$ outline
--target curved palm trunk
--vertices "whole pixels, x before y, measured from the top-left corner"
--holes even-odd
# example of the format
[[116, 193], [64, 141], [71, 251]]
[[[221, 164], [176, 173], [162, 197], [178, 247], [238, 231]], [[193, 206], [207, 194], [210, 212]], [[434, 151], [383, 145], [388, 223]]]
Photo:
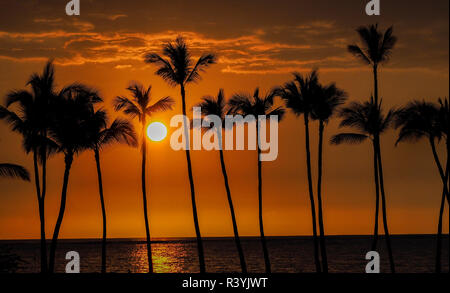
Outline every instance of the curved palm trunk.
[[318, 203], [318, 216], [320, 236], [320, 245], [322, 261], [322, 269], [324, 273], [328, 273], [328, 265], [326, 249], [325, 238], [324, 226], [323, 221], [322, 198], [321, 194], [322, 176], [322, 168], [323, 146], [324, 123], [321, 119], [319, 122], [319, 133], [318, 156], [318, 183], [317, 187]]
[[[47, 250], [46, 246], [45, 223], [45, 219], [44, 200], [41, 194], [40, 185], [39, 170], [38, 165], [37, 150], [35, 149], [33, 153], [33, 158], [35, 178], [35, 182], [37, 195], [38, 205], [40, 224], [40, 257], [41, 273], [47, 273]], [[44, 169], [43, 167], [43, 181], [44, 179]]]
[[147, 207], [146, 186], [146, 179], [145, 181], [146, 175], [146, 149], [145, 126], [145, 120], [143, 121], [142, 136], [143, 134], [142, 141], [142, 164], [141, 169], [142, 173], [141, 182], [142, 186], [143, 204], [145, 224], [146, 234], [147, 255], [148, 259], [149, 273], [153, 273], [152, 253], [151, 248], [151, 240], [150, 236], [149, 223]]
[[[193, 216], [196, 235], [199, 261], [200, 273], [204, 273], [206, 272], [204, 255], [203, 244], [199, 224], [197, 212], [196, 202], [195, 195], [195, 190], [193, 177], [192, 170], [189, 146], [189, 134], [188, 125], [184, 124], [184, 130], [186, 141], [187, 146], [185, 151], [188, 170], [188, 174], [190, 185], [191, 196], [191, 200], [193, 212]], [[185, 92], [184, 85], [181, 85], [180, 88], [182, 100], [182, 111], [184, 116], [186, 117], [186, 113]]]
[[69, 153], [65, 155], [65, 167], [63, 183], [61, 197], [60, 209], [55, 227], [51, 244], [50, 248], [49, 265], [49, 272], [52, 273], [54, 272], [55, 260], [55, 256], [58, 237], [64, 214], [65, 210], [67, 190], [69, 180], [70, 170], [73, 160], [73, 153]]
[[374, 172], [374, 177], [376, 196], [375, 218], [374, 223], [374, 232], [371, 250], [376, 251], [378, 239], [378, 230], [379, 208], [379, 197], [380, 199], [379, 190], [379, 173], [378, 169], [377, 150], [377, 145], [374, 139], [373, 146], [373, 150]]
[[239, 236], [237, 224], [235, 215], [233, 202], [232, 200], [230, 188], [229, 186], [227, 173], [222, 149], [219, 150], [220, 155], [221, 167], [225, 185], [230, 212], [232, 220], [234, 235], [235, 241], [239, 256], [242, 273], [247, 273], [247, 269], [244, 255]]
[[99, 193], [102, 213], [102, 241], [101, 264], [101, 271], [102, 273], [106, 273], [106, 237], [107, 233], [106, 212], [105, 203], [104, 198], [102, 180], [102, 176], [100, 162], [100, 157], [98, 148], [95, 148], [94, 152], [97, 170], [98, 180]]
[[320, 274], [321, 270], [319, 255], [319, 245], [317, 237], [317, 227], [316, 220], [315, 203], [314, 199], [312, 182], [311, 167], [311, 160], [309, 134], [309, 118], [307, 113], [304, 114], [305, 134], [306, 151], [307, 167], [308, 184], [309, 190], [309, 194], [311, 206], [311, 210], [313, 230], [314, 253], [314, 257], [316, 269], [316, 272]]
[[[263, 250], [264, 259], [265, 263], [265, 269], [266, 273], [271, 273], [271, 265], [267, 245], [265, 236], [264, 231], [263, 219], [262, 208], [262, 166], [260, 158], [261, 153], [260, 146], [259, 124], [257, 119], [256, 125], [257, 139], [257, 148], [258, 170], [258, 209], [259, 219], [260, 237]], [[258, 117], [255, 118], [258, 119]]]
[[446, 195], [447, 201], [449, 204], [449, 196], [448, 192], [447, 181], [448, 179], [444, 173], [439, 157], [437, 153], [435, 143], [433, 139], [431, 137], [429, 140], [431, 147], [434, 159], [438, 169], [441, 179], [443, 183], [445, 195]]
[[[441, 272], [441, 268], [442, 242], [442, 234], [443, 218], [445, 203], [445, 188], [443, 188], [442, 196], [441, 201], [439, 213], [438, 228], [436, 246], [436, 253], [435, 270], [436, 274]], [[448, 168], [446, 174], [448, 175]]]
[[388, 228], [387, 215], [386, 201], [384, 188], [382, 163], [381, 150], [379, 147], [379, 141], [377, 147], [378, 147], [377, 151], [378, 155], [379, 177], [380, 189], [381, 194], [382, 210], [383, 223], [385, 234], [388, 253], [390, 263], [391, 273], [395, 273], [395, 266], [393, 256], [391, 243], [390, 236]]
[[[437, 237], [436, 260], [435, 268], [436, 272], [441, 272], [441, 258], [442, 236], [442, 222], [445, 204], [445, 198], [447, 198], [447, 202], [449, 199], [447, 182], [449, 178], [449, 158], [447, 153], [447, 169], [445, 175], [444, 175], [441, 163], [438, 155], [436, 149], [435, 144], [433, 138], [429, 138], [430, 145], [432, 150], [433, 156], [443, 183], [443, 192], [440, 209], [439, 213], [439, 217]], [[447, 143], [447, 151], [448, 153], [448, 145]], [[450, 247], [449, 250], [450, 252]]]

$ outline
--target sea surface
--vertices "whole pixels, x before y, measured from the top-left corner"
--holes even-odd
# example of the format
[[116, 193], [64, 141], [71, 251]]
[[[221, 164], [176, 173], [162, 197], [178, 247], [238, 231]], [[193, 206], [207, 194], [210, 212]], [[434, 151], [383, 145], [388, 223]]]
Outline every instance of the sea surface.
[[[269, 237], [267, 241], [273, 272], [286, 273], [305, 273], [314, 272], [313, 246], [312, 237]], [[436, 243], [436, 235], [397, 235], [392, 237], [393, 252], [397, 271], [403, 273], [430, 273], [434, 271]], [[170, 273], [199, 272], [198, 259], [195, 239], [157, 239], [152, 242], [152, 249], [155, 272]], [[364, 273], [366, 264], [365, 255], [370, 250], [371, 242], [370, 236], [328, 236], [326, 241], [329, 266], [329, 271], [336, 273]], [[143, 273], [147, 271], [147, 254], [145, 242], [141, 239], [110, 239], [107, 246], [107, 271], [117, 273]], [[0, 241], [0, 267], [8, 272], [29, 273], [39, 272], [39, 241], [33, 240], [12, 241]], [[101, 253], [101, 244], [99, 239], [81, 239], [77, 240], [59, 240], [56, 258], [56, 272], [64, 272], [66, 263], [65, 254], [69, 251], [76, 251], [80, 254], [81, 273], [94, 273], [100, 271]], [[207, 272], [217, 273], [240, 272], [240, 263], [233, 238], [206, 238], [204, 243]], [[264, 263], [260, 240], [256, 237], [243, 237], [242, 242], [249, 272], [264, 272]], [[381, 259], [381, 272], [389, 272], [389, 265], [385, 242], [381, 236], [378, 249]], [[443, 239], [442, 261], [443, 271], [448, 271], [448, 234]]]

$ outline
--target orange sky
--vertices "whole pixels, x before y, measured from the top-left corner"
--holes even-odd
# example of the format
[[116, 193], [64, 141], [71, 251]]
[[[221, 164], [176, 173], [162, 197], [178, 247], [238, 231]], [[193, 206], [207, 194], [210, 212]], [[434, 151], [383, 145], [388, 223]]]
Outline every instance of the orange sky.
[[[206, 51], [216, 52], [220, 61], [208, 70], [200, 83], [187, 88], [188, 107], [194, 105], [204, 95], [216, 95], [219, 88], [224, 88], [227, 97], [237, 92], [252, 92], [257, 85], [264, 91], [288, 81], [292, 71], [306, 72], [315, 67], [320, 67], [320, 80], [325, 83], [333, 81], [348, 92], [351, 100], [367, 100], [372, 90], [371, 72], [347, 53], [345, 45], [359, 41], [354, 30], [357, 26], [377, 22], [384, 28], [393, 24], [399, 41], [390, 63], [381, 70], [380, 89], [385, 107], [399, 106], [412, 99], [434, 100], [449, 94], [449, 14], [448, 1], [382, 1], [382, 17], [369, 17], [364, 14], [364, 1], [312, 1], [306, 0], [284, 1], [222, 1], [216, 3], [197, 1], [178, 1], [151, 3], [146, 1], [101, 1], [81, 0], [81, 17], [67, 17], [64, 11], [65, 1], [0, 1], [0, 102], [9, 89], [22, 88], [30, 74], [41, 69], [47, 58], [55, 58], [57, 85], [61, 86], [76, 81], [94, 86], [100, 90], [111, 113], [111, 101], [117, 95], [127, 94], [125, 88], [131, 80], [153, 85], [153, 98], [170, 95], [176, 99], [175, 110], [153, 117], [167, 125], [171, 116], [181, 112], [181, 102], [178, 91], [170, 87], [154, 74], [155, 68], [142, 62], [142, 54], [150, 50], [159, 52], [161, 43], [180, 34], [187, 38], [193, 49], [193, 55]], [[425, 142], [394, 146], [395, 133], [391, 130], [382, 139], [389, 222], [392, 233], [435, 233], [441, 193], [440, 180], [428, 146]], [[289, 113], [280, 126], [279, 156], [275, 162], [263, 162], [263, 181], [265, 229], [267, 235], [307, 235], [311, 233], [310, 213], [307, 191], [303, 123]], [[324, 158], [324, 200], [326, 232], [330, 234], [370, 234], [373, 226], [374, 193], [371, 164], [371, 150], [369, 144], [336, 147], [326, 144]], [[167, 139], [161, 142], [149, 144], [148, 182], [151, 231], [153, 237], [194, 236], [187, 172], [184, 152], [172, 150]], [[138, 150], [123, 146], [112, 146], [101, 154], [108, 219], [108, 237], [141, 237], [145, 236], [140, 189], [140, 158]], [[101, 219], [93, 152], [85, 152], [75, 159], [70, 177], [67, 208], [60, 234], [62, 238], [100, 237]], [[226, 236], [233, 235], [217, 152], [193, 151], [192, 157], [201, 232], [205, 236]], [[39, 229], [36, 197], [33, 184], [0, 178], [0, 239], [39, 238]], [[258, 235], [257, 206], [256, 153], [251, 151], [226, 151], [225, 155], [240, 233], [244, 235]], [[64, 159], [58, 154], [49, 161], [49, 186], [46, 204], [47, 234], [51, 235], [58, 211]], [[32, 171], [32, 158], [22, 153], [20, 136], [11, 133], [3, 121], [0, 125], [0, 162], [20, 163]], [[317, 127], [312, 125], [313, 158], [316, 162]], [[337, 121], [333, 120], [326, 130], [326, 139], [337, 132]]]

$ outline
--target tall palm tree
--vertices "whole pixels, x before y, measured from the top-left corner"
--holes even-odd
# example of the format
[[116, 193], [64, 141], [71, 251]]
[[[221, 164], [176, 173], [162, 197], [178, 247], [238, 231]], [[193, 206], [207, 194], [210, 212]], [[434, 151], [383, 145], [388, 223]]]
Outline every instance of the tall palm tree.
[[102, 101], [97, 92], [82, 85], [73, 85], [62, 90], [59, 95], [53, 110], [55, 114], [54, 120], [49, 129], [49, 134], [51, 138], [58, 146], [58, 151], [64, 154], [65, 167], [62, 186], [60, 207], [51, 242], [49, 260], [49, 272], [53, 274], [55, 265], [55, 256], [59, 234], [65, 210], [68, 186], [71, 167], [74, 159], [74, 156], [87, 149], [91, 146], [89, 140], [90, 118], [92, 105]]
[[[227, 193], [227, 197], [232, 221], [233, 228], [235, 241], [239, 256], [241, 265], [242, 273], [247, 273], [247, 269], [244, 255], [239, 236], [232, 198], [228, 180], [228, 178], [223, 152], [222, 133], [219, 129], [215, 128], [210, 128], [209, 131], [216, 131], [218, 135], [220, 141], [219, 145], [220, 147], [219, 152], [222, 172], [224, 180], [225, 188]], [[204, 116], [213, 115], [219, 116], [222, 122], [221, 128], [225, 128], [225, 118], [227, 110], [226, 107], [226, 103], [223, 89], [220, 89], [216, 98], [208, 96], [202, 98], [202, 102], [197, 105], [197, 107], [201, 107], [201, 111]]]
[[309, 126], [309, 120], [312, 113], [314, 102], [319, 88], [318, 75], [317, 71], [313, 70], [309, 75], [303, 76], [298, 73], [294, 73], [294, 80], [285, 84], [279, 91], [281, 98], [285, 101], [286, 107], [290, 109], [297, 117], [303, 114], [305, 131], [305, 143], [306, 153], [307, 171], [309, 195], [311, 210], [313, 234], [314, 256], [316, 272], [321, 272], [321, 268], [319, 254], [319, 243], [317, 238], [317, 234], [316, 211], [313, 190], [311, 163], [310, 143]]
[[131, 99], [127, 97], [119, 96], [114, 101], [114, 106], [116, 111], [124, 110], [122, 111], [133, 119], [137, 117], [141, 125], [141, 151], [142, 155], [141, 178], [143, 202], [144, 216], [146, 233], [147, 253], [148, 257], [149, 273], [153, 273], [153, 269], [150, 234], [147, 206], [146, 183], [146, 163], [147, 141], [145, 128], [147, 125], [147, 116], [151, 117], [155, 113], [172, 109], [175, 101], [170, 97], [165, 97], [160, 99], [154, 103], [152, 103], [151, 92], [151, 85], [146, 89], [142, 84], [135, 82], [130, 85], [127, 89], [131, 93], [132, 97]]
[[[201, 78], [200, 73], [204, 71], [208, 67], [216, 62], [216, 56], [213, 54], [203, 54], [194, 62], [191, 56], [190, 50], [182, 37], [178, 37], [174, 42], [169, 42], [162, 46], [162, 56], [155, 53], [149, 53], [145, 55], [145, 62], [155, 64], [159, 67], [155, 74], [161, 77], [171, 86], [179, 86], [182, 102], [182, 113], [186, 118], [186, 94], [185, 89], [188, 84], [198, 82]], [[187, 138], [185, 151], [189, 178], [194, 224], [196, 233], [200, 272], [203, 273], [206, 271], [205, 266], [204, 253], [196, 206], [194, 179], [193, 178], [190, 154], [189, 145], [189, 141]], [[188, 123], [185, 120], [184, 127], [184, 131], [185, 137], [189, 137]]]
[[106, 210], [103, 191], [102, 176], [100, 160], [100, 151], [105, 147], [114, 143], [125, 143], [136, 148], [137, 144], [136, 137], [133, 126], [126, 120], [118, 118], [113, 121], [108, 128], [108, 117], [107, 112], [102, 109], [95, 111], [92, 105], [91, 114], [89, 120], [88, 141], [89, 139], [96, 163], [99, 191], [102, 214], [102, 246], [101, 269], [102, 274], [106, 272], [106, 233], [107, 235]]
[[268, 119], [273, 115], [278, 116], [278, 120], [281, 121], [284, 116], [285, 110], [281, 107], [274, 107], [274, 99], [277, 94], [276, 91], [271, 91], [264, 96], [260, 96], [259, 88], [256, 88], [253, 95], [247, 94], [235, 94], [229, 101], [230, 109], [231, 107], [230, 113], [235, 114], [239, 114], [244, 116], [251, 115], [255, 117], [256, 121], [257, 149], [258, 175], [258, 203], [259, 221], [260, 235], [264, 256], [266, 273], [271, 273], [271, 267], [269, 255], [264, 232], [263, 217], [262, 171], [260, 141], [260, 128], [258, 116], [263, 115]]
[[343, 105], [348, 95], [341, 89], [337, 88], [335, 84], [330, 84], [325, 86], [320, 85], [314, 99], [311, 114], [311, 118], [319, 121], [319, 131], [318, 154], [318, 170], [317, 193], [318, 217], [320, 236], [320, 246], [322, 261], [322, 271], [326, 274], [328, 271], [328, 264], [326, 251], [325, 236], [323, 220], [322, 197], [322, 171], [323, 149], [323, 138], [325, 126], [336, 112], [339, 106]]
[[[362, 45], [353, 44], [348, 46], [348, 51], [357, 58], [361, 60], [365, 64], [371, 66], [373, 74], [374, 84], [374, 101], [375, 105], [378, 105], [379, 98], [378, 81], [378, 68], [389, 61], [393, 50], [397, 42], [397, 37], [393, 35], [393, 26], [389, 27], [386, 31], [383, 32], [378, 29], [378, 24], [374, 24], [376, 25], [362, 26], [356, 29], [361, 41]], [[376, 221], [374, 229], [374, 237], [372, 245], [372, 250], [376, 249], [378, 237], [378, 222]], [[374, 141], [377, 146], [376, 149], [380, 149], [380, 140], [377, 134], [374, 139]], [[377, 193], [376, 204], [377, 202], [376, 211], [378, 211], [379, 200], [378, 191]], [[381, 160], [377, 153], [376, 161]], [[379, 178], [379, 174], [374, 175]]]
[[[353, 102], [348, 106], [341, 110], [339, 114], [342, 119], [339, 127], [348, 127], [353, 128], [359, 132], [355, 133], [342, 133], [332, 136], [331, 143], [336, 145], [344, 143], [357, 144], [369, 139], [372, 140], [374, 161], [374, 172], [376, 192], [377, 201], [377, 208], [379, 197], [378, 192], [381, 192], [382, 211], [383, 223], [390, 263], [391, 272], [395, 272], [395, 268], [392, 251], [390, 237], [388, 229], [386, 201], [384, 187], [384, 182], [381, 155], [381, 151], [376, 141], [378, 137], [388, 129], [392, 124], [394, 119], [395, 111], [391, 109], [385, 116], [382, 112], [381, 102], [376, 104], [373, 97], [367, 102], [361, 103], [357, 102]], [[378, 222], [378, 208], [376, 210], [376, 216], [375, 221]], [[375, 233], [374, 238], [378, 237]]]
[[23, 167], [19, 165], [6, 163], [1, 163], [0, 166], [0, 177], [6, 177], [17, 178], [26, 181], [30, 181], [30, 176], [28, 171]]
[[[6, 121], [11, 127], [13, 131], [19, 133], [22, 137], [24, 149], [27, 154], [31, 152], [33, 154], [34, 176], [38, 205], [40, 225], [40, 247], [41, 273], [47, 272], [47, 255], [45, 225], [45, 208], [47, 161], [48, 157], [55, 152], [55, 146], [48, 138], [47, 134], [51, 119], [51, 106], [55, 96], [54, 67], [52, 61], [48, 61], [43, 70], [42, 74], [33, 73], [26, 84], [31, 87], [31, 91], [27, 90], [14, 90], [9, 92], [6, 97], [6, 107], [0, 106], [0, 118]], [[42, 174], [40, 179], [39, 168], [39, 163], [42, 167]], [[15, 111], [9, 108], [16, 107]]]
[[[449, 164], [448, 151], [449, 146], [448, 142], [448, 101], [441, 101], [440, 107], [433, 103], [424, 101], [412, 101], [398, 111], [396, 115], [395, 124], [396, 128], [400, 128], [397, 144], [401, 142], [409, 141], [414, 142], [423, 138], [427, 139], [430, 145], [434, 160], [443, 184], [443, 190], [439, 215], [439, 220], [437, 238], [436, 263], [435, 268], [437, 273], [441, 271], [441, 249], [442, 227], [442, 221], [445, 202], [445, 198], [449, 201], [447, 181], [448, 181]], [[436, 142], [443, 138], [446, 140], [447, 148], [447, 166], [445, 172], [436, 149]]]

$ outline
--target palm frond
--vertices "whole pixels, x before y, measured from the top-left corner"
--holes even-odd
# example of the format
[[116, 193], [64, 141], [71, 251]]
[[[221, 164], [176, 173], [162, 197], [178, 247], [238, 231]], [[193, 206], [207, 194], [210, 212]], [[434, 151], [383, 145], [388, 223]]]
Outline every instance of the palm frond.
[[137, 105], [126, 97], [119, 96], [115, 98], [113, 102], [115, 111], [119, 111], [123, 109], [123, 112], [133, 118], [137, 116], [139, 117], [142, 115], [141, 111]]
[[344, 143], [351, 144], [359, 144], [366, 140], [368, 137], [367, 135], [355, 133], [341, 133], [336, 135], [335, 135], [330, 139], [330, 143], [334, 145], [339, 145]]
[[171, 85], [174, 86], [178, 84], [178, 79], [174, 69], [170, 63], [170, 62], [166, 60], [159, 55], [155, 53], [149, 53], [145, 55], [145, 62], [155, 64], [159, 67], [155, 73], [157, 75], [161, 77], [167, 82]]
[[170, 110], [172, 110], [173, 107], [175, 103], [174, 99], [168, 96], [163, 98], [162, 98], [152, 105], [147, 107], [145, 110], [145, 113], [150, 116], [155, 113], [158, 112]]
[[359, 46], [355, 45], [349, 45], [347, 48], [348, 51], [355, 56], [361, 59], [364, 63], [368, 64], [372, 64], [371, 63], [370, 59], [366, 55]]
[[101, 139], [98, 145], [100, 147], [111, 144], [115, 142], [124, 143], [130, 146], [137, 147], [137, 136], [134, 129], [133, 125], [127, 120], [118, 118], [113, 121], [110, 127], [103, 130], [100, 135]]
[[4, 163], [0, 164], [0, 177], [5, 177], [18, 178], [26, 181], [30, 181], [30, 177], [29, 173], [24, 167], [17, 165], [13, 164]]
[[200, 72], [202, 72], [208, 67], [213, 64], [215, 64], [217, 59], [215, 55], [213, 54], [204, 54], [199, 58], [194, 67], [191, 71], [187, 79], [186, 78], [186, 83], [195, 82], [199, 80], [200, 78]]

